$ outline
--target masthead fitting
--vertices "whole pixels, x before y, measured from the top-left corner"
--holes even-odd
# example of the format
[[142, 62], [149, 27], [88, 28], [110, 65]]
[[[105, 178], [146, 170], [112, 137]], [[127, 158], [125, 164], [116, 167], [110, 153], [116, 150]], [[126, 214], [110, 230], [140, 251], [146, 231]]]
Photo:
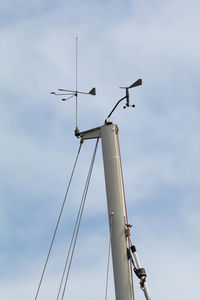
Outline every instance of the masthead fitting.
[[[89, 92], [84, 92], [75, 90], [63, 89], [58, 89], [59, 92], [62, 92], [60, 93], [52, 92], [50, 93], [51, 95], [62, 96], [60, 95], [64, 96], [68, 96], [68, 97], [60, 99], [62, 100], [60, 101], [66, 101], [70, 99], [71, 98], [76, 97], [76, 101], [77, 103], [77, 98], [78, 94], [82, 94], [95, 96], [96, 94], [96, 88], [93, 87]], [[75, 136], [78, 137], [79, 137], [79, 131], [77, 123], [77, 108], [76, 110], [76, 121]]]
[[96, 96], [96, 91], [95, 87], [94, 87], [87, 92], [79, 91], [78, 84], [78, 37], [76, 37], [76, 46], [75, 65], [75, 90], [65, 89], [59, 88], [58, 91], [59, 91], [58, 93], [53, 91], [54, 92], [51, 92], [52, 95], [61, 96], [68, 96], [65, 98], [60, 99], [63, 101], [66, 101], [70, 99], [71, 98], [75, 97], [76, 111], [75, 119], [76, 121], [75, 134], [78, 138], [79, 134], [78, 123], [78, 95], [81, 94]]

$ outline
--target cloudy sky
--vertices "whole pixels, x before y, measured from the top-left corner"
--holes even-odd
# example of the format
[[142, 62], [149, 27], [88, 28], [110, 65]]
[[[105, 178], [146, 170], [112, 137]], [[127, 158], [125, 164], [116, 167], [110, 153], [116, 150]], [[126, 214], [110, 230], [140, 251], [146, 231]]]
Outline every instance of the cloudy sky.
[[[63, 102], [49, 93], [59, 88], [75, 89], [75, 38], [79, 36], [78, 59], [78, 85], [80, 90], [89, 91], [94, 85], [98, 91], [96, 97], [79, 96], [79, 129], [84, 130], [102, 125], [106, 117], [118, 99], [124, 95], [119, 86], [129, 85], [139, 78], [143, 78], [143, 86], [132, 90], [130, 97], [136, 108], [123, 110], [121, 104], [113, 115], [112, 121], [119, 125], [119, 130], [129, 222], [133, 224], [132, 238], [137, 247], [140, 259], [148, 274], [148, 283], [153, 299], [177, 299], [186, 300], [198, 297], [200, 249], [200, 163], [199, 159], [200, 145], [200, 108], [199, 99], [200, 58], [199, 19], [200, 3], [196, 0], [158, 0], [125, 0], [48, 1], [0, 0], [0, 82], [1, 96], [0, 145], [1, 149], [0, 164], [0, 197], [0, 298], [7, 300], [19, 299], [23, 300], [34, 299], [47, 252], [80, 141], [74, 137], [75, 121], [75, 101]], [[108, 247], [108, 229], [101, 146], [99, 146], [81, 228], [66, 294], [66, 299], [103, 299], [105, 291], [106, 266]], [[67, 203], [41, 290], [38, 299], [55, 299], [75, 216], [79, 205], [95, 141], [87, 141], [83, 145]], [[134, 275], [135, 299], [145, 299], [138, 287], [138, 280]], [[108, 299], [114, 299], [112, 275], [109, 282]]]

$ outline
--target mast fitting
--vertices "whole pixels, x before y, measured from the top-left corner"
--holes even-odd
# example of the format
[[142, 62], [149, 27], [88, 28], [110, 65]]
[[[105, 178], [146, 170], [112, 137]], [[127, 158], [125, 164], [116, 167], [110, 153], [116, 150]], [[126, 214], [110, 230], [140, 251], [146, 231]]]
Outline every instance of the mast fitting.
[[[133, 265], [133, 269], [136, 275], [140, 280], [140, 282], [139, 283], [141, 288], [144, 293], [146, 300], [152, 300], [150, 293], [147, 286], [146, 279], [147, 275], [145, 269], [141, 266], [138, 255], [137, 254], [135, 245], [131, 245], [130, 250], [129, 248], [129, 253], [131, 261]], [[132, 251], [133, 255], [132, 257], [131, 253]]]
[[107, 122], [107, 121], [111, 116], [114, 111], [118, 105], [122, 100], [126, 99], [126, 103], [124, 107], [123, 105], [124, 110], [126, 107], [135, 107], [135, 104], [131, 105], [130, 106], [129, 99], [129, 89], [134, 87], [142, 85], [142, 79], [138, 79], [138, 80], [134, 82], [134, 83], [127, 87], [119, 87], [126, 90], [126, 95], [122, 98], [119, 100], [118, 101], [107, 117], [105, 123]]

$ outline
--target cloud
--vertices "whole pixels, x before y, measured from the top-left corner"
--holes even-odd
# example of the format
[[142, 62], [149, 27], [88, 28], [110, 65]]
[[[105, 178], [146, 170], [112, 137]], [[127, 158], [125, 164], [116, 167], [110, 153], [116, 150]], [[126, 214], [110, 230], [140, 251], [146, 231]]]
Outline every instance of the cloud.
[[[129, 219], [134, 225], [133, 236], [142, 261], [147, 268], [149, 286], [153, 297], [189, 299], [195, 297], [194, 282], [198, 277], [196, 263], [199, 259], [199, 244], [198, 240], [199, 224], [199, 105], [198, 101], [199, 47], [198, 30], [199, 26], [198, 1], [176, 1], [133, 2], [120, 1], [101, 3], [94, 1], [67, 3], [61, 0], [57, 4], [42, 2], [26, 3], [22, 1], [0, 4], [5, 17], [1, 19], [1, 63], [0, 84], [2, 96], [0, 104], [1, 112], [0, 133], [1, 155], [0, 159], [2, 188], [1, 193], [0, 224], [2, 268], [1, 289], [1, 298], [9, 300], [18, 297], [30, 298], [34, 293], [43, 261], [56, 220], [79, 143], [73, 135], [75, 120], [74, 101], [64, 103], [49, 94], [54, 89], [75, 87], [75, 36], [79, 35], [78, 85], [81, 90], [87, 91], [95, 85], [97, 89], [97, 97], [79, 97], [79, 128], [83, 130], [101, 125], [117, 100], [125, 95], [117, 86], [130, 84], [139, 77], [143, 78], [143, 86], [130, 91], [130, 101], [136, 104], [136, 109], [123, 110], [119, 105], [112, 118], [119, 126]], [[78, 297], [83, 292], [88, 298], [103, 297], [105, 253], [101, 253], [102, 247], [107, 241], [101, 230], [107, 228], [107, 215], [100, 144], [88, 194], [79, 246], [83, 256], [74, 261], [71, 295]], [[57, 258], [51, 266], [47, 283], [51, 288], [44, 290], [46, 298], [51, 299], [57, 287], [54, 276], [58, 279], [57, 264], [61, 265], [60, 255], [65, 244], [65, 237], [69, 238], [73, 219], [79, 203], [94, 145], [93, 141], [86, 141], [83, 147], [70, 194], [70, 200], [63, 218], [55, 252]], [[144, 298], [141, 291], [136, 287], [136, 299]], [[83, 267], [86, 260], [89, 266], [87, 276]], [[92, 283], [91, 295], [88, 294], [88, 282]], [[99, 276], [94, 276], [99, 269]], [[188, 276], [188, 269], [193, 276]]]

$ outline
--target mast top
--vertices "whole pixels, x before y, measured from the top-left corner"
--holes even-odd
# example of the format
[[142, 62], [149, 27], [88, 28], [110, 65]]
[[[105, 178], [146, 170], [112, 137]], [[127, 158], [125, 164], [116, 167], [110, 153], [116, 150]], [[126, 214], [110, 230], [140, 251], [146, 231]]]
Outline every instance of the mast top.
[[78, 37], [76, 37], [76, 50], [75, 69], [75, 87], [76, 85], [75, 90], [67, 89], [58, 89], [59, 92], [51, 92], [52, 95], [61, 96], [68, 96], [65, 98], [60, 99], [63, 101], [66, 101], [74, 97], [76, 98], [76, 122], [75, 135], [78, 136], [79, 136], [78, 122], [78, 94], [82, 94], [95, 96], [96, 94], [96, 88], [94, 87], [88, 92], [79, 91], [78, 88]]
[[[62, 101], [66, 101], [74, 97], [76, 98], [76, 118], [75, 116], [76, 121], [75, 134], [76, 137], [80, 137], [80, 132], [78, 128], [78, 94], [82, 94], [95, 96], [96, 94], [96, 88], [94, 87], [88, 92], [78, 90], [78, 37], [76, 37], [76, 49], [75, 70], [75, 90], [71, 89], [67, 89], [59, 88], [58, 91], [60, 92], [51, 92], [52, 95], [61, 96], [68, 96], [66, 97], [61, 99]], [[117, 102], [111, 111], [108, 115], [105, 121], [105, 124], [109, 124], [111, 123], [109, 119], [114, 111], [121, 101], [126, 99], [126, 103], [123, 107], [124, 109], [128, 107], [135, 107], [135, 104], [130, 104], [129, 99], [129, 89], [142, 85], [142, 79], [139, 79], [135, 81], [135, 82], [128, 86], [124, 87], [120, 87], [121, 89], [125, 89], [126, 94]]]

